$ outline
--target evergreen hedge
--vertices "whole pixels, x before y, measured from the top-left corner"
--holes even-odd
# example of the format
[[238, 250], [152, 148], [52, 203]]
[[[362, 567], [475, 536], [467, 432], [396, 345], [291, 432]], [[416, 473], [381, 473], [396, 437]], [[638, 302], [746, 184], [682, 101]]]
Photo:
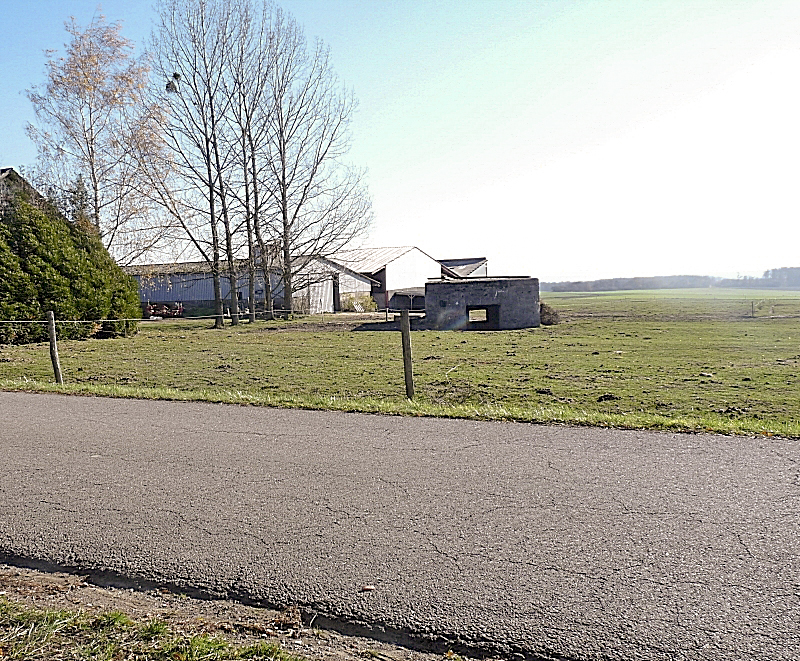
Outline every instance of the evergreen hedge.
[[[91, 224], [86, 221], [69, 222], [50, 204], [34, 205], [25, 194], [19, 194], [5, 206], [0, 218], [0, 320], [44, 320], [48, 310], [53, 310], [57, 320], [135, 319], [141, 316], [137, 285], [134, 279], [124, 273], [111, 257]], [[96, 334], [115, 336], [135, 331], [136, 322], [57, 324], [59, 338], [80, 339]], [[19, 344], [47, 340], [46, 324], [0, 324], [0, 343]]]

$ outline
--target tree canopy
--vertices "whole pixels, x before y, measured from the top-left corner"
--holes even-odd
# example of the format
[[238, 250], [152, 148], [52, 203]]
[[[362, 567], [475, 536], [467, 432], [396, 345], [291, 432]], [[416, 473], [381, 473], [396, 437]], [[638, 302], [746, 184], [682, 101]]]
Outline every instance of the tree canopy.
[[[34, 203], [27, 195], [19, 194], [5, 208], [0, 216], [0, 320], [42, 320], [48, 310], [53, 310], [57, 320], [131, 319], [140, 317], [141, 313], [136, 282], [119, 268], [106, 250], [91, 223], [85, 220], [69, 222], [51, 205]], [[64, 324], [59, 327], [59, 337], [84, 338], [100, 331], [111, 336], [131, 330], [135, 322], [112, 322], [97, 324]], [[0, 343], [21, 343], [42, 341], [47, 338], [47, 328], [42, 324], [0, 324]]]
[[168, 241], [169, 225], [160, 217], [144, 178], [139, 176], [138, 168], [148, 155], [140, 153], [155, 144], [146, 131], [152, 126], [141, 119], [147, 111], [141, 99], [150, 78], [146, 60], [133, 58], [133, 43], [121, 35], [120, 23], [107, 23], [104, 16], [96, 15], [88, 26], [79, 26], [73, 18], [64, 25], [71, 38], [62, 57], [54, 51], [47, 51], [46, 82], [26, 91], [36, 115], [37, 125], [29, 124], [27, 130], [39, 150], [39, 172], [35, 183], [42, 189], [54, 189], [68, 204], [77, 195], [82, 195], [83, 212], [94, 225], [103, 243], [120, 263], [127, 264], [142, 258]]

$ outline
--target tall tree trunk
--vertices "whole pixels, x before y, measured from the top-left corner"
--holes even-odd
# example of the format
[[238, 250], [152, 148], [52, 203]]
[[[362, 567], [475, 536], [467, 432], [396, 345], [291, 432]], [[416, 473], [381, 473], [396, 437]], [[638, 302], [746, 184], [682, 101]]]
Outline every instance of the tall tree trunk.
[[272, 261], [272, 251], [266, 244], [261, 230], [260, 201], [257, 164], [255, 148], [252, 135], [249, 131], [247, 136], [250, 149], [250, 161], [253, 197], [253, 225], [257, 242], [261, 257], [261, 264], [265, 285], [265, 318], [271, 321], [274, 317], [274, 309], [271, 279]]
[[[214, 201], [215, 193], [213, 185], [209, 183], [209, 202], [210, 224], [212, 236], [212, 276], [214, 293], [215, 311], [215, 319], [214, 328], [224, 328], [224, 316], [220, 278], [220, 250], [216, 214], [215, 202]], [[211, 165], [209, 161], [207, 164], [208, 178], [208, 182], [212, 182], [211, 171]]]
[[[231, 305], [230, 309], [232, 326], [238, 325], [239, 321], [238, 296], [238, 283], [233, 246], [233, 239], [227, 200], [227, 193], [223, 179], [223, 170], [217, 142], [216, 138], [213, 142], [217, 176], [219, 181], [219, 193], [225, 237], [225, 245], [228, 268], [228, 273]], [[214, 118], [212, 107], [212, 123]]]
[[283, 256], [283, 267], [282, 271], [283, 275], [284, 295], [284, 309], [291, 313], [293, 310], [293, 272], [291, 261], [290, 228], [287, 215], [284, 213], [283, 227], [284, 231], [282, 244]]
[[[256, 295], [256, 284], [255, 253], [255, 248], [252, 235], [252, 226], [248, 227], [248, 272], [249, 286], [248, 290], [249, 302], [249, 322], [252, 323], [256, 321], [255, 301]], [[250, 225], [250, 220], [248, 217], [248, 225]]]
[[227, 262], [228, 268], [227, 268], [230, 287], [230, 295], [231, 305], [230, 309], [231, 317], [231, 325], [238, 325], [239, 321], [238, 294], [238, 278], [236, 270], [235, 258], [233, 250], [233, 239], [227, 205], [223, 192], [221, 198], [223, 221], [225, 232], [225, 243]]
[[[253, 229], [253, 215], [251, 206], [249, 174], [247, 161], [243, 169], [243, 178], [245, 202], [245, 217], [248, 247], [248, 281], [249, 287], [248, 291], [249, 303], [249, 322], [252, 323], [256, 321], [255, 301], [255, 281], [256, 277], [255, 260], [255, 249]], [[242, 140], [243, 155], [246, 155], [245, 139]]]
[[90, 180], [92, 188], [92, 222], [101, 236], [100, 213], [99, 182], [95, 163], [92, 150], [90, 153], [92, 157], [89, 164], [90, 166]]
[[234, 326], [239, 324], [239, 309], [238, 286], [238, 280], [234, 265], [232, 269], [229, 265], [228, 272], [228, 276], [230, 291], [230, 302], [231, 324]]
[[232, 234], [229, 223], [229, 219], [225, 218], [226, 213], [223, 211], [226, 245], [226, 253], [228, 268], [228, 275], [230, 290], [230, 295], [231, 305], [230, 309], [231, 317], [231, 325], [238, 325], [239, 319], [238, 278], [232, 244]]
[[224, 328], [224, 318], [223, 303], [221, 291], [221, 280], [220, 276], [221, 266], [217, 232], [216, 227], [212, 227], [212, 274], [215, 308], [215, 319], [214, 328]]

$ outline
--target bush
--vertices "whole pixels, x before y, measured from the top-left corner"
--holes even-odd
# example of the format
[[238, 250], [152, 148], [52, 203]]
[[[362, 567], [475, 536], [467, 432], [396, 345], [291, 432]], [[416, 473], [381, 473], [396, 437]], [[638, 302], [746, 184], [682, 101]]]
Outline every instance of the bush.
[[[136, 282], [119, 268], [104, 247], [93, 226], [85, 222], [70, 223], [48, 204], [34, 205], [24, 194], [19, 194], [4, 210], [0, 218], [0, 320], [43, 320], [48, 310], [53, 310], [57, 320], [87, 320], [141, 318], [141, 312]], [[135, 329], [135, 322], [111, 322], [102, 323], [62, 324], [58, 327], [59, 336], [69, 339], [85, 338], [99, 331], [108, 336], [127, 334]], [[44, 324], [0, 324], [0, 342], [20, 344], [47, 340], [47, 329]]]
[[559, 313], [555, 309], [544, 303], [540, 303], [540, 319], [542, 325], [555, 325], [561, 322]]
[[[377, 305], [371, 295], [364, 293], [345, 293], [340, 296], [341, 311], [352, 312], [356, 311], [361, 312], [371, 312], [377, 310]], [[362, 308], [359, 311], [358, 307]]]

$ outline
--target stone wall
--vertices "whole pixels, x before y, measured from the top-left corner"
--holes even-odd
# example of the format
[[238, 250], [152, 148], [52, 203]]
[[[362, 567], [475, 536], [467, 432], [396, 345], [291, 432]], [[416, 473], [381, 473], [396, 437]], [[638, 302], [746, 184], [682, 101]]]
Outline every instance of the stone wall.
[[438, 330], [507, 330], [540, 326], [539, 291], [539, 282], [537, 278], [523, 277], [502, 278], [472, 278], [461, 280], [441, 280], [429, 281], [425, 288], [426, 328]]

